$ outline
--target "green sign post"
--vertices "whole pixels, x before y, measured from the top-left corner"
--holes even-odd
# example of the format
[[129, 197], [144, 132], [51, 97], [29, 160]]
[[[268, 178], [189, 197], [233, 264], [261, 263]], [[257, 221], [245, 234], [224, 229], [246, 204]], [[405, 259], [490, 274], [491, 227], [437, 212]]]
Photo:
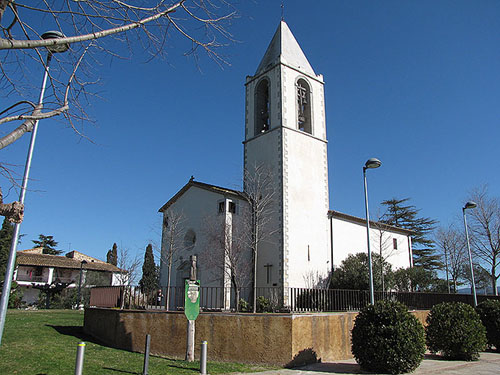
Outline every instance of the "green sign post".
[[198, 279], [197, 281], [185, 280], [185, 307], [184, 311], [186, 316], [188, 320], [193, 321], [198, 317], [200, 308], [200, 282]]

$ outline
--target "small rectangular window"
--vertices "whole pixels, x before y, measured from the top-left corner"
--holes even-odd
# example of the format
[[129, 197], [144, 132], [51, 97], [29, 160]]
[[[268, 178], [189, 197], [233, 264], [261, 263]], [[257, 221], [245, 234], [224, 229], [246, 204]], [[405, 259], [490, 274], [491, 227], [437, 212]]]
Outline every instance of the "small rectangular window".
[[221, 202], [219, 202], [218, 205], [218, 212], [220, 213], [224, 213], [225, 211], [225, 202], [223, 201]]
[[397, 250], [398, 248], [397, 243], [398, 245], [397, 240], [396, 238], [393, 238], [393, 246], [394, 250]]
[[236, 212], [236, 204], [234, 202], [230, 201], [229, 200], [228, 211], [231, 213], [235, 214]]

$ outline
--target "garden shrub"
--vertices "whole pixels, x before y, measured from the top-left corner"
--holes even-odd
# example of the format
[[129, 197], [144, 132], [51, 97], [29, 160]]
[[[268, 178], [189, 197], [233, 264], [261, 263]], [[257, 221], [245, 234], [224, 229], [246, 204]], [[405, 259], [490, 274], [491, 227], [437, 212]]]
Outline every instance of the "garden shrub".
[[495, 300], [489, 299], [479, 304], [476, 309], [480, 317], [482, 322], [486, 329], [487, 343], [490, 347], [495, 347], [496, 351], [500, 352], [500, 300]]
[[238, 311], [243, 312], [247, 312], [251, 311], [251, 310], [250, 306], [248, 302], [242, 298], [240, 298], [239, 302]]
[[427, 346], [432, 353], [440, 353], [447, 359], [476, 360], [479, 358], [479, 352], [485, 349], [486, 345], [486, 331], [479, 316], [472, 306], [458, 302], [450, 302], [448, 303], [441, 303], [433, 306], [427, 318], [426, 337]]
[[413, 371], [419, 366], [424, 357], [425, 349], [425, 335], [423, 326], [416, 317], [409, 313], [406, 306], [398, 302], [390, 301], [378, 301], [373, 305], [369, 305], [361, 310], [356, 318], [354, 327], [352, 331], [352, 352], [359, 365], [364, 369], [369, 371], [395, 374]]
[[264, 297], [265, 296], [258, 296], [256, 300], [256, 311], [260, 313], [265, 312], [272, 312], [272, 308], [271, 303], [269, 299]]

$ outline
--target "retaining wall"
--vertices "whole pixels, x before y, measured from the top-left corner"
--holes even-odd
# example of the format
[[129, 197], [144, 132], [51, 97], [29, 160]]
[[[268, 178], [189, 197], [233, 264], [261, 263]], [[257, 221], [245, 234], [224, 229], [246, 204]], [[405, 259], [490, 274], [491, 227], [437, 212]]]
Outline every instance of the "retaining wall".
[[[201, 313], [196, 320], [195, 357], [199, 357], [199, 344], [205, 339], [208, 343], [208, 360], [287, 365], [299, 355], [307, 360], [312, 350], [323, 361], [331, 361], [352, 358], [350, 334], [357, 313], [352, 312], [341, 313], [287, 314], [265, 314]], [[110, 346], [127, 350], [139, 352], [143, 351], [146, 333], [151, 335], [151, 354], [184, 359], [186, 347], [187, 320], [183, 313], [176, 312], [108, 309], [102, 308], [86, 308], [84, 319], [84, 332]], [[425, 321], [428, 311], [413, 312], [421, 322]]]

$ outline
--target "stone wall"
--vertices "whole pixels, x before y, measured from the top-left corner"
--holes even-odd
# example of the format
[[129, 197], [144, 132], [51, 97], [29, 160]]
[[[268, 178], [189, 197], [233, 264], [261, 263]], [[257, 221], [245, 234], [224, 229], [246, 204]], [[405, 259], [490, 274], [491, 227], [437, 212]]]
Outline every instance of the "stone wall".
[[[199, 357], [199, 344], [205, 339], [208, 343], [208, 356], [209, 360], [286, 365], [292, 362], [298, 355], [307, 357], [313, 350], [323, 362], [352, 358], [350, 347], [350, 333], [357, 313], [271, 314], [201, 313], [196, 321], [196, 358]], [[139, 352], [144, 351], [145, 335], [149, 333], [151, 337], [151, 354], [178, 358], [184, 358], [186, 350], [186, 342], [187, 320], [182, 312], [124, 310], [97, 308], [89, 308], [85, 310], [84, 331], [105, 344], [122, 349]], [[428, 311], [414, 312], [418, 319], [423, 322]]]

